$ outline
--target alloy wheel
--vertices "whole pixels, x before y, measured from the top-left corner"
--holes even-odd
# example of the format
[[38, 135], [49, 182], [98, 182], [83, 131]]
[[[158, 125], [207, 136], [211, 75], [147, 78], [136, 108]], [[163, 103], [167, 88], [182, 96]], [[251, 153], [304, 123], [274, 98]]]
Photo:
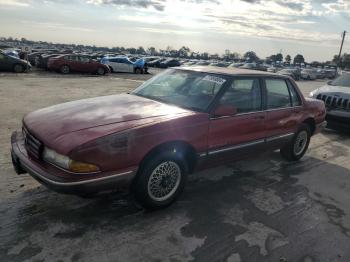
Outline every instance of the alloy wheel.
[[177, 190], [180, 184], [181, 178], [181, 169], [178, 164], [172, 161], [167, 161], [158, 165], [153, 171], [149, 178], [147, 190], [148, 190], [148, 194], [152, 200], [157, 201], [164, 201], [172, 197]]

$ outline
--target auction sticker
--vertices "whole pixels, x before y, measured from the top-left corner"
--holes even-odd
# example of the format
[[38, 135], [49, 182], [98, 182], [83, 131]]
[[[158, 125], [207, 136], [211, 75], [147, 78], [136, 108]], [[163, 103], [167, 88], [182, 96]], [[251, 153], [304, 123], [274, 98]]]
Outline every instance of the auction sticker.
[[222, 78], [215, 76], [211, 75], [207, 75], [202, 79], [205, 81], [207, 81], [222, 85], [223, 84], [227, 81], [226, 80]]

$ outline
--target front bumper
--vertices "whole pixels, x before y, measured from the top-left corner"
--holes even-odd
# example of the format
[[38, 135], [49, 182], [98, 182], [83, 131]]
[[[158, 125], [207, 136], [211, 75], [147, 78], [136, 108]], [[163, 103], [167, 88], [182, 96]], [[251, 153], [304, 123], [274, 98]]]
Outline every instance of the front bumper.
[[78, 175], [65, 172], [46, 163], [33, 159], [28, 155], [24, 145], [24, 139], [21, 132], [14, 132], [11, 137], [11, 142], [12, 150], [11, 148], [12, 163], [17, 174], [28, 173], [39, 182], [49, 188], [57, 192], [62, 193], [79, 195], [92, 194], [104, 191], [124, 191], [128, 190], [136, 173], [136, 169], [122, 170], [119, 172], [102, 172], [95, 174]]
[[342, 110], [332, 109], [327, 112], [326, 118], [329, 127], [344, 128], [350, 128], [350, 112], [348, 111]]

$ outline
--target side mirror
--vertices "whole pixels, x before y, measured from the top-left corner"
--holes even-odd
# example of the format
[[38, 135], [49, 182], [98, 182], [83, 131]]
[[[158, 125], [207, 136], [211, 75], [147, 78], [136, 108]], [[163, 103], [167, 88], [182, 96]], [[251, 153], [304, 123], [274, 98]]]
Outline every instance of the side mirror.
[[217, 117], [232, 116], [236, 114], [237, 114], [237, 108], [234, 107], [229, 105], [220, 105], [215, 109], [214, 114], [214, 116]]

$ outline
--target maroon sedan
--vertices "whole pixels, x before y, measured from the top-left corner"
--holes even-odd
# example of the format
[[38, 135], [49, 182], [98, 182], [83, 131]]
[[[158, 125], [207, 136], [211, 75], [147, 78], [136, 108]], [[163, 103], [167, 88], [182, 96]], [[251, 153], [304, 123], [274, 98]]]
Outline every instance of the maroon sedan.
[[251, 153], [280, 149], [282, 156], [291, 161], [299, 160], [306, 152], [312, 135], [318, 132], [325, 124], [325, 107], [323, 102], [312, 99], [305, 99], [291, 78], [284, 76], [249, 70], [201, 67], [167, 70], [146, 82], [130, 94], [112, 95], [66, 103], [46, 108], [30, 113], [24, 117], [22, 131], [13, 133], [11, 141], [13, 164], [18, 175], [27, 172], [44, 185], [59, 192], [71, 193], [79, 195], [104, 191], [130, 189], [140, 203], [147, 208], [158, 208], [167, 206], [175, 200], [184, 188], [187, 175], [201, 168], [236, 159]]
[[68, 54], [70, 55], [62, 55], [55, 57], [49, 58], [47, 66], [49, 70], [61, 72], [63, 74], [67, 74], [71, 72], [91, 73], [93, 74], [104, 75], [110, 72], [109, 68], [105, 65], [98, 62], [92, 59], [88, 56], [80, 55], [74, 55]]

